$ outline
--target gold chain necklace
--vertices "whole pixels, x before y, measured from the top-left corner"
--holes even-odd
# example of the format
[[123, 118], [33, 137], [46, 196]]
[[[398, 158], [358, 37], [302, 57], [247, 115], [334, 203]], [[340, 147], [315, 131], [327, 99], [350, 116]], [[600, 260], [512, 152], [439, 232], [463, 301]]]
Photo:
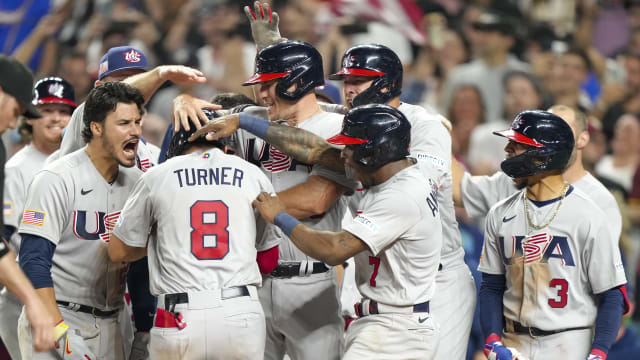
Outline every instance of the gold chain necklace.
[[529, 211], [528, 200], [526, 196], [526, 189], [523, 193], [523, 198], [526, 216], [529, 224], [532, 228], [536, 230], [540, 230], [545, 228], [554, 220], [563, 201], [569, 188], [569, 184], [565, 182], [563, 187], [561, 191], [562, 195], [560, 200], [557, 205], [552, 215], [547, 222], [542, 225], [538, 225], [534, 224]]

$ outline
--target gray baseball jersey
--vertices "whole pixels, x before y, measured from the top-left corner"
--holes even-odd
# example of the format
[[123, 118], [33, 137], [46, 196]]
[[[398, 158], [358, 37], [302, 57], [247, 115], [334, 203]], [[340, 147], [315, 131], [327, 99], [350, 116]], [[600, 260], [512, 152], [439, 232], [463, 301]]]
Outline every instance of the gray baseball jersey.
[[357, 192], [349, 205], [354, 216], [351, 221], [345, 221], [343, 229], [355, 235], [368, 246], [368, 250], [355, 255], [355, 265], [356, 282], [361, 295], [386, 305], [401, 306], [410, 306], [430, 300], [434, 294], [442, 243], [442, 230], [439, 208], [430, 206], [436, 201], [438, 186], [432, 178], [433, 168], [418, 163], [399, 172], [383, 183]]
[[53, 257], [52, 276], [57, 299], [95, 307], [104, 310], [121, 308], [124, 294], [127, 267], [125, 263], [114, 263], [109, 260], [107, 252], [109, 238], [132, 187], [142, 173], [136, 168], [125, 168], [120, 166], [116, 180], [110, 184], [105, 181], [82, 148], [54, 162], [38, 173], [30, 186], [19, 232], [42, 237], [57, 245]]
[[[87, 145], [82, 136], [82, 130], [84, 126], [83, 116], [85, 103], [84, 102], [75, 109], [65, 130], [59, 150], [52, 154], [47, 161], [47, 165], [63, 156], [75, 151]], [[136, 166], [145, 173], [151, 167], [157, 165], [160, 151], [156, 146], [141, 139], [138, 144], [136, 158]]]
[[[263, 140], [243, 130], [238, 130], [233, 138], [238, 155], [250, 162], [261, 167], [264, 172], [273, 185], [276, 192], [282, 191], [305, 182], [310, 175], [319, 175], [349, 188], [356, 188], [356, 183], [344, 175], [336, 173], [318, 165], [313, 166], [301, 163], [284, 154]], [[343, 116], [335, 113], [322, 112], [299, 123], [298, 127], [311, 132], [325, 139], [340, 133]], [[316, 229], [322, 230], [339, 231], [345, 209], [338, 200], [325, 214], [302, 220], [303, 223]], [[283, 241], [279, 247], [279, 261], [316, 261], [303, 253], [290, 241]], [[259, 117], [263, 108], [251, 107], [244, 110]]]
[[[38, 171], [42, 169], [48, 156], [40, 151], [30, 144], [24, 147], [10, 158], [5, 165], [5, 184], [3, 209], [4, 221], [5, 225], [12, 226], [17, 230], [21, 221], [29, 185]], [[15, 252], [18, 254], [21, 238], [16, 230], [9, 240]]]
[[[472, 176], [468, 173], [464, 173], [461, 185], [461, 192], [464, 208], [468, 215], [473, 218], [480, 218], [486, 215], [490, 208], [499, 201], [508, 197], [517, 191], [512, 179], [502, 172], [498, 172], [490, 176]], [[609, 223], [608, 228], [611, 232], [611, 238], [617, 243], [620, 237], [622, 226], [622, 220], [620, 211], [616, 200], [607, 188], [588, 172], [587, 174], [578, 181], [572, 184], [575, 188], [588, 195], [594, 202], [605, 214]]]
[[[520, 191], [501, 201], [491, 208], [487, 216], [483, 253], [477, 270], [490, 274], [506, 274], [506, 288], [503, 299], [505, 317], [529, 326], [547, 330], [593, 326], [597, 313], [597, 303], [594, 295], [626, 283], [624, 271], [617, 242], [612, 240], [606, 215], [588, 196], [578, 189], [571, 187], [565, 197], [547, 201], [537, 202], [524, 198], [525, 190]], [[552, 218], [549, 225], [539, 230], [532, 228], [531, 223], [541, 226]], [[528, 215], [524, 201], [528, 204]]]
[[197, 151], [187, 155], [174, 157], [147, 172], [137, 181], [114, 232], [126, 245], [145, 248], [148, 235], [153, 228], [154, 234], [148, 248], [151, 293], [155, 295], [191, 291], [210, 290], [245, 285], [260, 285], [261, 277], [256, 261], [256, 253], [277, 246], [283, 235], [277, 227], [267, 224], [261, 216], [252, 209], [252, 201], [262, 192], [273, 192], [273, 187], [260, 169], [236, 156], [224, 154], [221, 150], [216, 148], [205, 151]]

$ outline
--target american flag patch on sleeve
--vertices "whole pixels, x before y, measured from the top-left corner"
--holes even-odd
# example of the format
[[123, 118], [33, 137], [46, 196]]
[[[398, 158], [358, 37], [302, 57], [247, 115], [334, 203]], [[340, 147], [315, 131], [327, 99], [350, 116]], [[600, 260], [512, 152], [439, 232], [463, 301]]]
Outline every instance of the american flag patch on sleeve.
[[44, 224], [44, 220], [47, 213], [39, 211], [31, 210], [25, 210], [23, 214], [22, 222], [27, 224], [31, 224], [41, 226]]
[[9, 202], [4, 202], [3, 205], [3, 216], [7, 217], [12, 215], [13, 205], [13, 203]]

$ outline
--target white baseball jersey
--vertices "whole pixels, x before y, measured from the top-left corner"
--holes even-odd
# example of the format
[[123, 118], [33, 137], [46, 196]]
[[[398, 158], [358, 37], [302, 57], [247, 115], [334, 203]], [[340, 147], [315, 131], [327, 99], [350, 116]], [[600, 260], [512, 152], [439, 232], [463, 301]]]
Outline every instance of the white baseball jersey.
[[127, 168], [120, 166], [116, 180], [110, 184], [100, 175], [83, 148], [73, 153], [65, 156], [46, 167], [36, 175], [30, 187], [19, 231], [22, 234], [30, 234], [40, 236], [54, 243], [56, 247], [53, 258], [52, 275], [57, 300], [67, 301], [95, 307], [103, 310], [120, 309], [122, 305], [127, 267], [125, 263], [112, 263], [108, 257], [107, 250], [109, 238], [131, 189], [141, 173], [137, 168]]
[[124, 208], [119, 222], [113, 232], [127, 245], [137, 247], [146, 247], [148, 234], [153, 230], [154, 235], [148, 246], [151, 294], [157, 295], [190, 291], [209, 290], [245, 285], [260, 285], [261, 277], [256, 260], [257, 251], [267, 250], [279, 244], [282, 234], [276, 226], [268, 225], [259, 214], [253, 210], [251, 203], [262, 192], [273, 192], [273, 187], [260, 169], [236, 156], [224, 154], [221, 150], [216, 148], [205, 151], [197, 151], [187, 155], [174, 157], [144, 174], [137, 182]]
[[[338, 174], [319, 165], [309, 165], [301, 163], [284, 154], [263, 140], [243, 130], [238, 130], [233, 138], [236, 146], [237, 154], [253, 164], [260, 166], [273, 185], [276, 192], [282, 191], [305, 182], [310, 175], [319, 175], [348, 188], [356, 188], [356, 182], [350, 180], [343, 174]], [[341, 130], [343, 116], [335, 113], [323, 112], [301, 122], [297, 126], [313, 133], [325, 139], [338, 134]], [[319, 230], [339, 231], [345, 209], [338, 200], [325, 214], [302, 220], [300, 222]], [[317, 261], [306, 255], [301, 251], [290, 241], [283, 241], [279, 247], [279, 261]], [[253, 115], [260, 116], [263, 108], [255, 107], [249, 107], [245, 111]]]
[[16, 230], [9, 240], [15, 252], [18, 253], [21, 239], [17, 231], [21, 220], [27, 195], [29, 185], [38, 171], [42, 169], [48, 156], [36, 149], [33, 145], [29, 144], [13, 155], [7, 162], [5, 166], [4, 201], [3, 208], [4, 222], [5, 226], [13, 226]]
[[[47, 165], [63, 156], [75, 151], [85, 146], [87, 144], [82, 137], [82, 130], [84, 126], [83, 116], [85, 103], [84, 102], [75, 109], [65, 130], [59, 150], [53, 153], [47, 160]], [[160, 151], [158, 147], [141, 139], [137, 147], [136, 166], [145, 173], [151, 167], [157, 165]]]
[[434, 169], [426, 164], [418, 163], [399, 172], [383, 183], [357, 192], [350, 204], [352, 212], [355, 216], [350, 222], [345, 221], [343, 229], [358, 237], [368, 246], [368, 250], [355, 255], [356, 273], [356, 283], [361, 294], [365, 297], [387, 305], [400, 306], [410, 306], [430, 300], [434, 295], [436, 275], [438, 271], [442, 241], [442, 229], [438, 207], [432, 205], [437, 202], [438, 186], [432, 176]]
[[[597, 313], [597, 304], [595, 295], [627, 282], [617, 243], [612, 240], [606, 215], [588, 196], [578, 189], [571, 187], [565, 198], [539, 202], [522, 199], [526, 190], [522, 190], [501, 201], [491, 208], [487, 216], [483, 253], [477, 270], [490, 274], [506, 274], [506, 288], [503, 299], [505, 317], [527, 326], [548, 330], [593, 326]], [[528, 222], [524, 202], [528, 202], [529, 215], [533, 224], [542, 225], [558, 212], [549, 225], [541, 230], [535, 230]]]
[[[461, 186], [461, 192], [464, 208], [468, 215], [473, 218], [480, 218], [487, 214], [491, 206], [513, 194], [517, 190], [512, 179], [502, 172], [498, 172], [490, 176], [473, 176], [465, 172], [462, 179]], [[586, 175], [572, 185], [590, 198], [603, 211], [607, 218], [608, 222], [608, 228], [611, 232], [611, 237], [617, 245], [622, 229], [622, 220], [620, 211], [617, 202], [609, 190], [587, 171]]]

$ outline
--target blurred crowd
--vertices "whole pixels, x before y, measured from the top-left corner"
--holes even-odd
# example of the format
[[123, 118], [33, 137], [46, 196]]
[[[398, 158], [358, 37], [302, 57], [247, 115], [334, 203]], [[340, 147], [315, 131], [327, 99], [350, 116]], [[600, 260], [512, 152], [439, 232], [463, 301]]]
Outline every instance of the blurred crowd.
[[[412, 1], [322, 0], [271, 0], [271, 6], [280, 14], [280, 30], [283, 37], [310, 42], [322, 53], [326, 74], [337, 72], [344, 49], [359, 43], [381, 43], [393, 49], [404, 63], [405, 71], [401, 101], [436, 108], [452, 122], [453, 155], [473, 174], [494, 174], [504, 158], [504, 142], [490, 132], [508, 127], [515, 115], [526, 109], [545, 109], [555, 103], [576, 107], [589, 115], [589, 141], [583, 152], [584, 167], [611, 190], [618, 200], [623, 217], [621, 245], [631, 288], [637, 290], [640, 253], [640, 51], [640, 0], [418, 0]], [[251, 37], [251, 29], [242, 9], [249, 0], [1, 0], [0, 5], [0, 52], [11, 55], [30, 66], [37, 79], [57, 75], [73, 85], [77, 104], [82, 102], [97, 78], [100, 58], [109, 48], [126, 45], [140, 49], [146, 56], [149, 68], [163, 64], [183, 64], [202, 70], [208, 81], [202, 84], [177, 85], [168, 82], [151, 98], [144, 118], [143, 135], [146, 141], [159, 146], [172, 117], [171, 100], [181, 92], [207, 99], [219, 93], [233, 92], [255, 97], [251, 88], [240, 85], [252, 74], [256, 48]], [[459, 218], [469, 265], [472, 270], [476, 268], [482, 243], [482, 224], [471, 222], [461, 210]], [[18, 131], [9, 131], [4, 135], [9, 157], [26, 143]], [[327, 91], [328, 101], [341, 102], [338, 83], [330, 84]], [[626, 320], [625, 327], [640, 327], [640, 314], [636, 311], [635, 318]], [[470, 343], [470, 356], [483, 345], [484, 338]]]

